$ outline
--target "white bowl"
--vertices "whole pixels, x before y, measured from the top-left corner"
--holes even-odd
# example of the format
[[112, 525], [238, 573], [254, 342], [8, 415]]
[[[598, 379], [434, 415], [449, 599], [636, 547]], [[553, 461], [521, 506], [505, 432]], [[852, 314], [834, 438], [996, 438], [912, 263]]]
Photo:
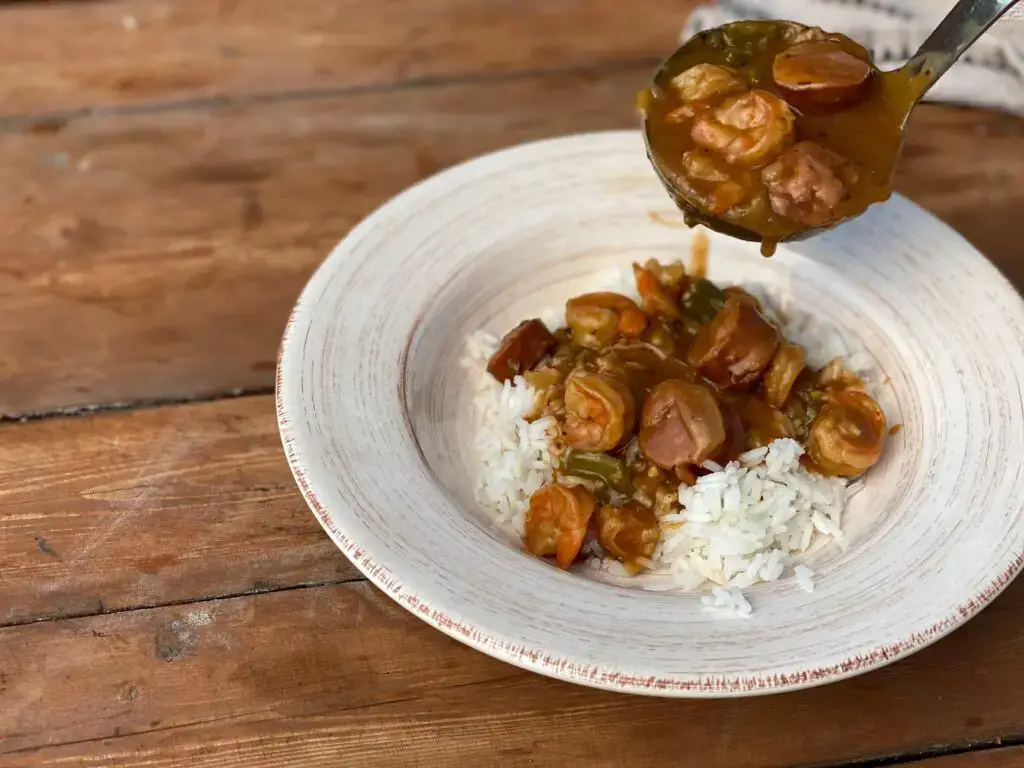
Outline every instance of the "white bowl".
[[755, 611], [750, 619], [728, 619], [704, 610], [696, 594], [661, 594], [599, 584], [534, 559], [490, 526], [475, 502], [470, 377], [458, 364], [467, 334], [479, 327], [499, 334], [578, 293], [603, 286], [633, 260], [685, 257], [691, 238], [648, 165], [638, 133], [576, 135], [508, 149], [447, 170], [394, 198], [354, 229], [330, 255], [304, 290], [285, 332], [278, 369], [277, 403], [282, 439], [293, 473], [309, 505], [333, 540], [372, 581], [410, 611], [455, 638], [512, 664], [573, 682], [626, 692], [671, 696], [726, 696], [783, 691], [837, 680], [889, 663], [940, 638], [975, 614], [1006, 586], [1024, 563], [1024, 477], [1020, 458], [1024, 444], [1024, 305], [1007, 281], [961, 236], [899, 196], [826, 235], [780, 249], [773, 259], [762, 259], [753, 245], [712, 237], [711, 276], [718, 281], [767, 284], [861, 343], [887, 375], [882, 405], [903, 424], [848, 513], [849, 548], [821, 547], [813, 557], [817, 588], [809, 595], [787, 580], [746, 590]]

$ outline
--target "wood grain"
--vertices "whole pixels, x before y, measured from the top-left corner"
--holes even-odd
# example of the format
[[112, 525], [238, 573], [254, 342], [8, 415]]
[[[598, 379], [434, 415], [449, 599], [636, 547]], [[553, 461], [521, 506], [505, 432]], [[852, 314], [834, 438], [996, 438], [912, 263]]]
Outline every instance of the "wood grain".
[[[643, 67], [614, 72], [517, 77], [499, 83], [451, 85], [314, 100], [75, 119], [56, 132], [0, 133], [0, 164], [10, 182], [0, 186], [0, 232], [6, 247], [0, 257], [0, 414], [15, 414], [85, 404], [210, 394], [272, 385], [275, 350], [289, 309], [308, 275], [349, 227], [386, 199], [422, 177], [473, 155], [523, 141], [571, 132], [634, 126], [631, 98], [648, 73]], [[915, 117], [898, 186], [974, 240], [1019, 285], [1024, 284], [1024, 262], [1017, 247], [1017, 212], [1024, 200], [1024, 120], [991, 113], [925, 105]]]
[[[6, 246], [0, 262], [0, 370], [4, 375], [0, 412], [9, 414], [81, 404], [206, 394], [272, 384], [276, 350], [287, 314], [308, 275], [345, 231], [384, 200], [421, 177], [467, 157], [511, 143], [587, 128], [607, 128], [635, 124], [631, 98], [646, 72], [633, 70], [606, 76], [566, 75], [517, 79], [499, 85], [462, 85], [324, 100], [75, 120], [57, 134], [20, 133], [0, 137], [0, 165], [15, 182], [0, 187], [0, 231]], [[573, 110], [555, 109], [571, 101]]]
[[837, 764], [854, 758], [911, 753], [993, 739], [1019, 727], [1024, 645], [1019, 618], [1024, 607], [1024, 585], [1017, 585], [959, 633], [890, 668], [832, 686], [774, 697], [694, 702], [637, 698], [580, 688], [519, 671], [456, 643], [412, 617], [364, 582], [0, 629], [0, 658], [6, 659], [0, 700], [0, 762], [9, 768], [63, 764], [90, 766], [172, 766], [195, 760], [206, 766], [298, 766], [342, 763], [347, 766], [523, 766], [538, 765], [636, 766], [685, 765], [726, 768]]
[[61, 419], [0, 427], [0, 626], [72, 615], [82, 615], [217, 596], [357, 578], [358, 573], [326, 537], [298, 493], [281, 451], [271, 396], [79, 418]]
[[333, 90], [429, 78], [472, 76], [509, 71], [601, 66], [631, 60], [646, 61], [650, 68], [672, 49], [694, 0], [648, 0], [640, 13], [635, 6], [615, 0], [523, 0], [497, 3], [490, 0], [377, 0], [296, 0], [288, 3], [266, 0], [110, 0], [87, 3], [17, 3], [0, 11], [0, 115], [63, 111], [98, 106], [134, 105], [150, 101], [175, 101], [224, 96], [235, 98], [266, 92]]
[[1024, 288], [1024, 255], [1017, 246], [1019, 225], [1013, 209], [1019, 210], [1024, 194], [1024, 119], [1000, 113], [948, 106], [927, 105], [915, 111], [909, 123], [907, 137], [895, 182], [897, 189], [953, 226], [1003, 271], [1019, 289]]

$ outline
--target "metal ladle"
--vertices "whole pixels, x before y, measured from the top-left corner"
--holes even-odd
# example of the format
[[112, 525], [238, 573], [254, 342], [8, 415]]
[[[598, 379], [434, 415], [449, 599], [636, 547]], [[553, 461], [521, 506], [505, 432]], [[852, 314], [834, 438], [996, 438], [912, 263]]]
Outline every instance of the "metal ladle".
[[[959, 0], [910, 60], [899, 70], [883, 73], [884, 77], [898, 77], [905, 81], [908, 87], [902, 89], [905, 110], [900, 126], [899, 142], [893, 155], [889, 175], [890, 179], [901, 152], [907, 120], [914, 108], [933, 85], [991, 25], [1016, 4], [1019, 0]], [[748, 241], [762, 241], [761, 235], [745, 228], [708, 214], [692, 203], [681, 189], [673, 182], [673, 175], [652, 149], [649, 120], [644, 119], [644, 133], [648, 156], [658, 176], [690, 224], [700, 223], [718, 232]], [[700, 37], [715, 30], [706, 30], [685, 43], [663, 62], [654, 78], [656, 85], [674, 63], [687, 54]], [[802, 240], [854, 217], [850, 216], [823, 227], [807, 228], [785, 237], [779, 241]]]

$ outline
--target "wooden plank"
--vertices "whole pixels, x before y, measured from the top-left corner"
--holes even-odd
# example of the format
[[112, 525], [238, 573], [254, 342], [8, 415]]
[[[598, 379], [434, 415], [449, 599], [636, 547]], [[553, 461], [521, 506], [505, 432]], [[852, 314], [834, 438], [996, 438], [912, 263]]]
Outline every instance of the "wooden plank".
[[69, 419], [57, 419], [0, 427], [0, 626], [72, 615], [82, 615], [224, 595], [357, 578], [358, 573], [321, 530], [296, 489], [280, 447], [272, 398], [266, 396]]
[[631, 766], [691, 765], [706, 768], [752, 768], [788, 765], [831, 765], [858, 758], [924, 753], [1021, 732], [1020, 690], [1024, 682], [1024, 634], [1021, 630], [1024, 583], [1012, 587], [993, 606], [953, 636], [892, 667], [836, 685], [774, 697], [695, 702], [649, 699], [588, 690], [519, 671], [460, 645], [412, 617], [366, 583], [296, 590], [196, 604], [0, 629], [0, 655], [5, 676], [0, 698], [0, 760], [7, 768], [64, 764], [87, 766], [171, 766], [189, 764], [224, 767], [336, 765], [357, 766], [521, 766], [544, 765]]
[[697, 0], [647, 0], [641, 13], [635, 6], [615, 0], [522, 0], [496, 3], [491, 0], [433, 0], [429, 2], [341, 0], [244, 0], [105, 0], [101, 2], [66, 4], [17, 4], [0, 9], [0, 115], [73, 110], [92, 106], [133, 105], [141, 102], [249, 95], [256, 93], [360, 87], [420, 79], [582, 66], [597, 67], [626, 60], [654, 63], [671, 51], [687, 15]]
[[[233, 108], [80, 119], [53, 133], [0, 133], [0, 163], [8, 182], [0, 186], [0, 231], [5, 247], [0, 257], [0, 415], [86, 404], [198, 395], [272, 385], [275, 351], [288, 311], [310, 272], [348, 228], [387, 198], [423, 176], [478, 153], [527, 140], [577, 131], [636, 126], [631, 99], [648, 72], [638, 68], [605, 74], [569, 74], [516, 78], [498, 83], [453, 85], [308, 101], [250, 104]], [[1019, 284], [1024, 284], [1024, 260], [1017, 245], [1017, 212], [1024, 204], [1024, 121], [993, 113], [926, 106], [915, 116], [899, 186], [976, 241]]]
[[499, 84], [453, 86], [321, 100], [75, 120], [56, 134], [19, 133], [0, 136], [0, 164], [10, 182], [0, 185], [0, 230], [5, 246], [0, 263], [0, 364], [5, 385], [0, 392], [0, 413], [18, 413], [81, 404], [196, 395], [272, 385], [277, 345], [289, 310], [309, 274], [345, 231], [384, 200], [417, 179], [467, 157], [512, 143], [583, 129], [636, 125], [631, 100], [648, 72], [640, 69], [605, 76], [565, 75], [517, 79]]

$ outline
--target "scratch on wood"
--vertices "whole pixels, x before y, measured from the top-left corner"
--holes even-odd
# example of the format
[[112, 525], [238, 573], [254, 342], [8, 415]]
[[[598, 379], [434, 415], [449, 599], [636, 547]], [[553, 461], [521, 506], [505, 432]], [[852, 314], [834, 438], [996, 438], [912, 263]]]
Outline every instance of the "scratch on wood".
[[264, 223], [264, 211], [259, 194], [255, 189], [246, 189], [244, 192], [244, 202], [242, 212], [242, 230], [247, 231], [259, 228]]
[[[98, 547], [109, 539], [129, 522], [137, 513], [146, 508], [148, 500], [156, 491], [156, 485], [146, 484], [136, 489], [135, 497], [124, 501], [125, 507], [113, 515], [109, 524], [99, 529], [69, 561], [73, 565], [85, 559]], [[168, 430], [163, 433], [154, 436], [154, 445], [158, 446], [167, 444], [171, 446], [164, 455], [153, 462], [145, 462], [139, 468], [131, 485], [138, 483], [145, 476], [159, 476], [160, 471], [172, 465], [191, 449], [190, 442], [174, 439], [167, 441], [163, 439]]]
[[140, 693], [139, 688], [133, 684], [126, 684], [118, 694], [118, 698], [126, 702], [131, 702], [138, 698]]
[[38, 548], [41, 552], [54, 558], [61, 559], [59, 554], [54, 550], [42, 536], [36, 536], [35, 541]]
[[213, 612], [205, 609], [186, 614], [161, 625], [157, 630], [155, 636], [155, 654], [158, 659], [169, 662], [180, 661], [193, 653], [198, 646], [200, 636], [199, 629], [211, 625], [214, 620]]

